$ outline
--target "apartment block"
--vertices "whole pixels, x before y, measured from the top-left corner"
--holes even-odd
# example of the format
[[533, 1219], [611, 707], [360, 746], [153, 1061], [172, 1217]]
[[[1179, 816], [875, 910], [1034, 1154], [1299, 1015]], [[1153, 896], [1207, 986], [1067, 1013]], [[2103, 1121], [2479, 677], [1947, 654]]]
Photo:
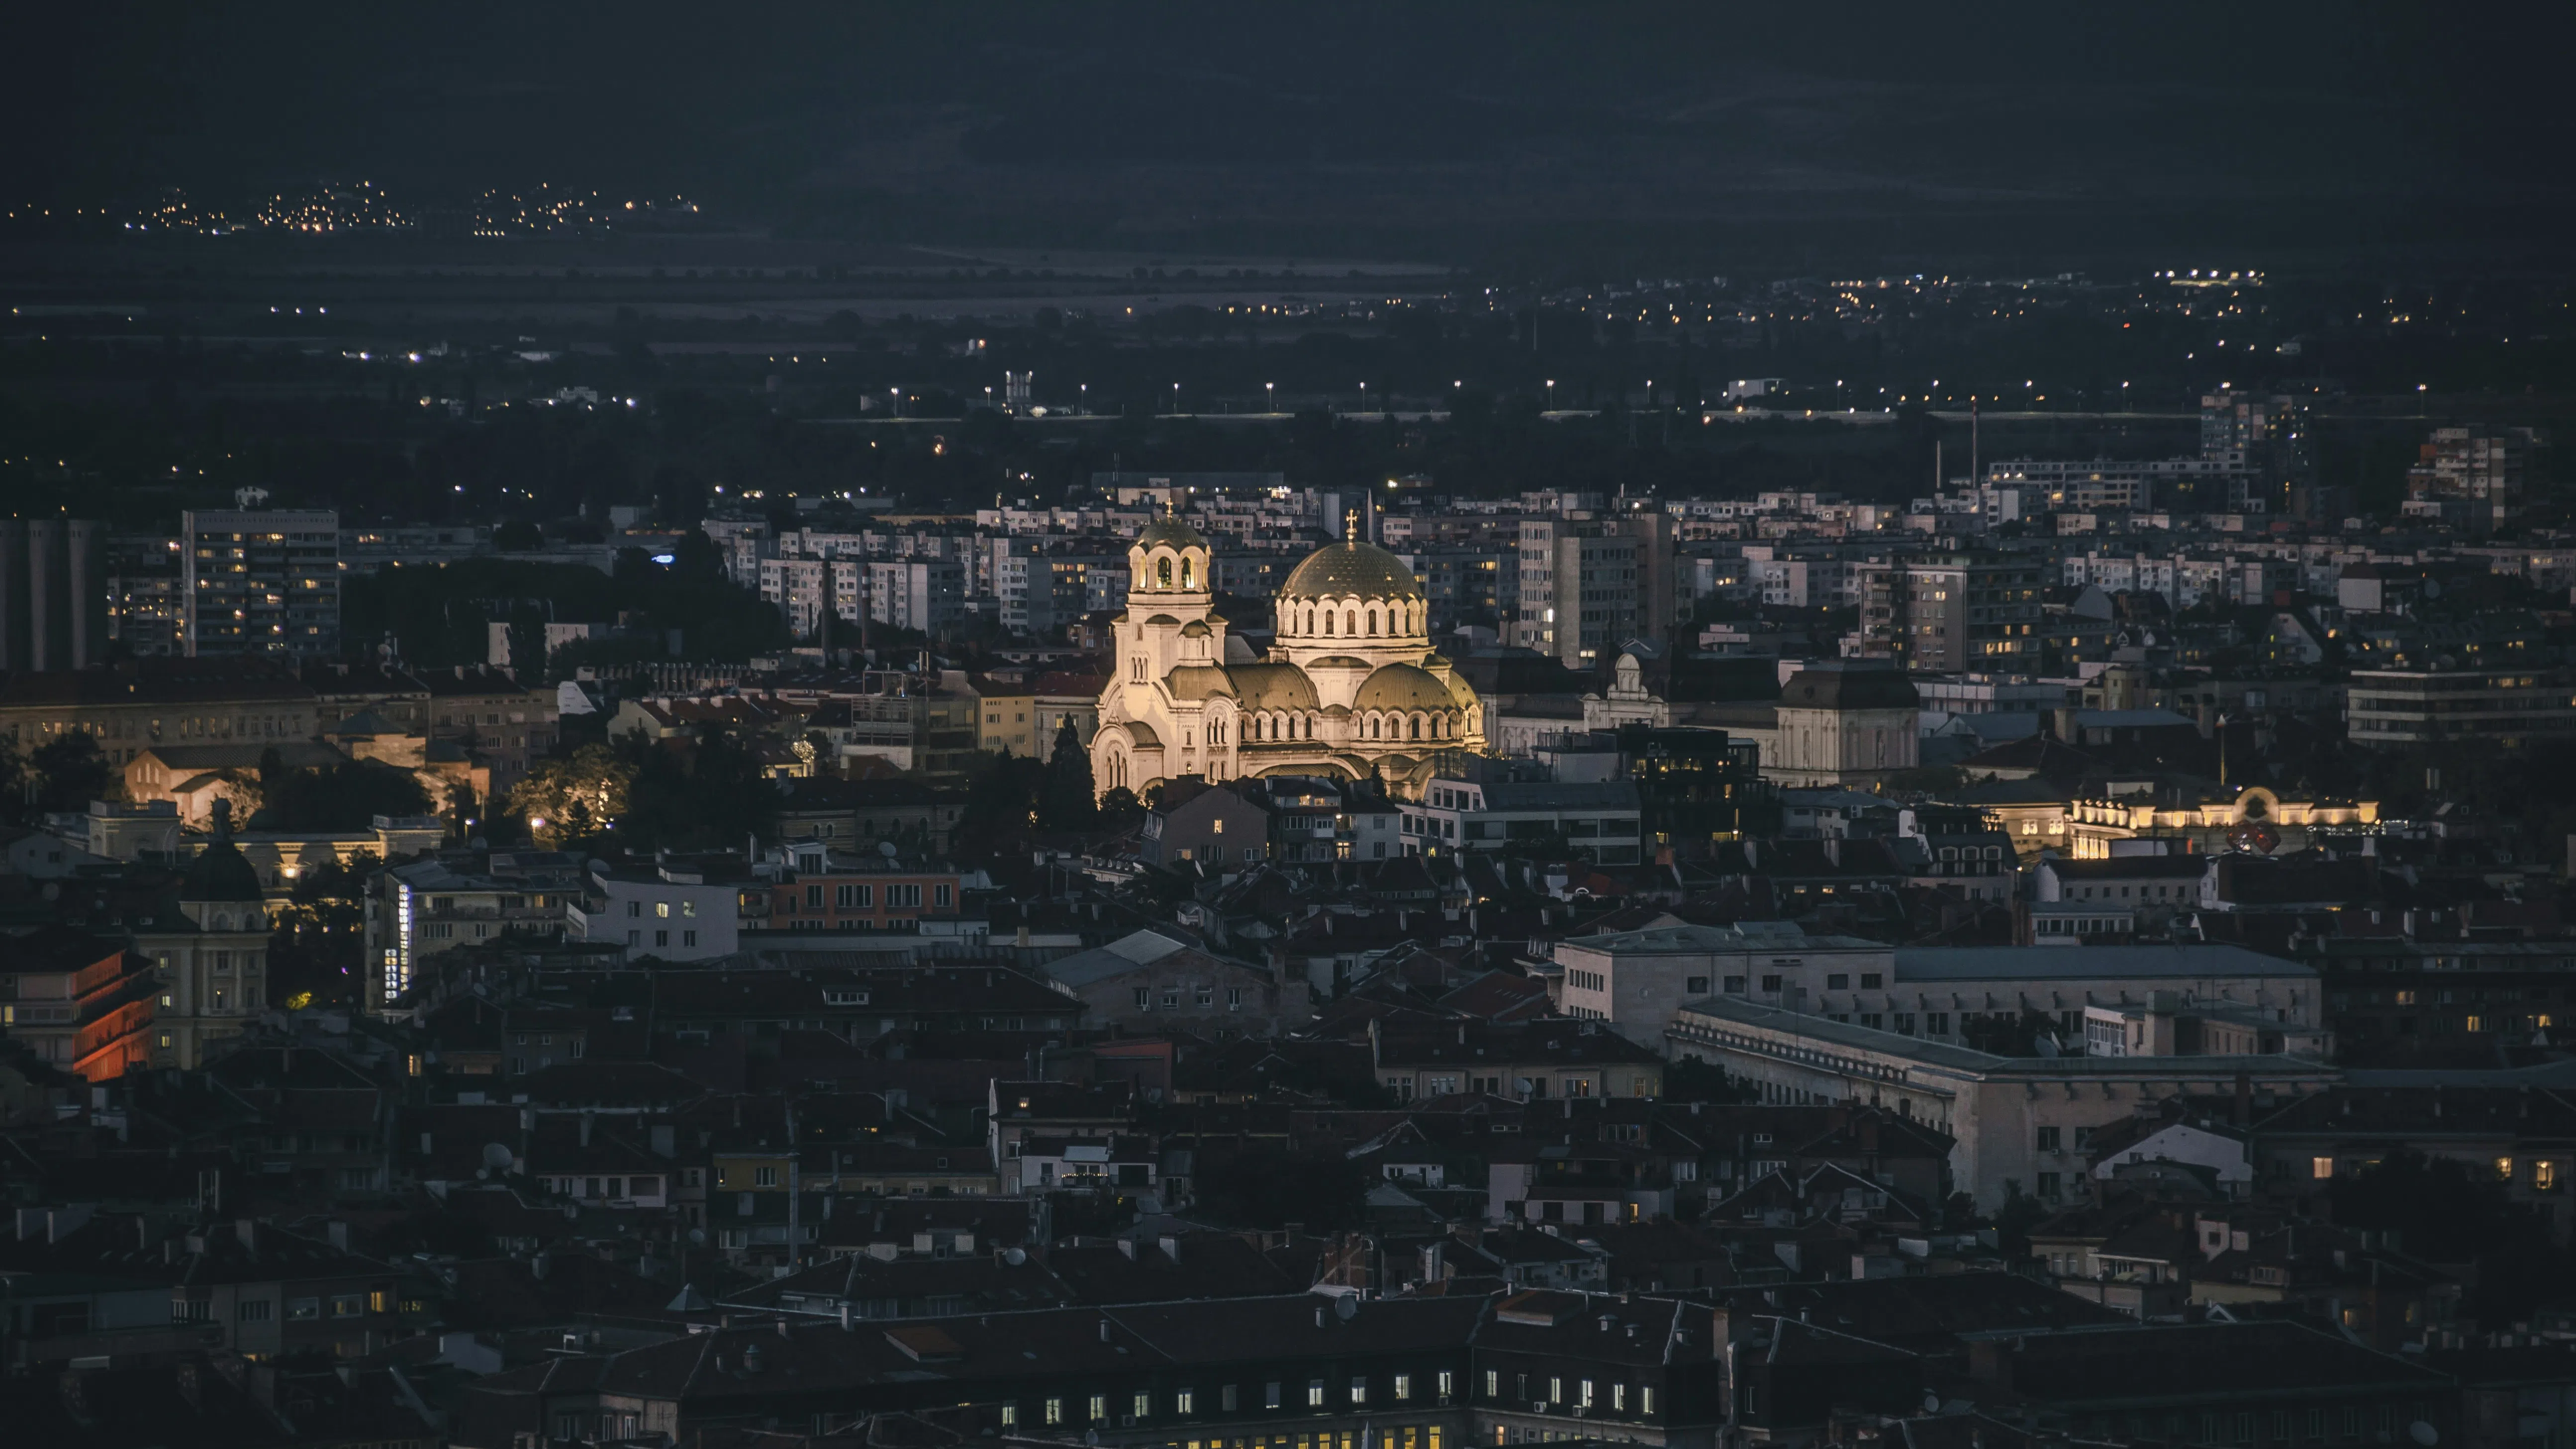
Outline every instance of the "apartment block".
[[340, 537], [336, 513], [325, 510], [190, 511], [182, 513], [181, 651], [190, 656], [227, 655], [327, 656], [339, 652]]

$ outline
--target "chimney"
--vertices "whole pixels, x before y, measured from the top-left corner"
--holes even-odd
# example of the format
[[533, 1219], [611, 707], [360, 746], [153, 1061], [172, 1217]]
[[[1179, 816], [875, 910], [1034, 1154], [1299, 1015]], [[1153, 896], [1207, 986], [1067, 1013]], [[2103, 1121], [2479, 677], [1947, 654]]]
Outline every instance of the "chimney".
[[851, 1305], [845, 1300], [839, 1304], [838, 1311], [839, 1326], [843, 1332], [850, 1332], [853, 1328], [853, 1319]]
[[[1136, 1244], [1133, 1238], [1121, 1238], [1116, 1240], [1119, 1251], [1127, 1258], [1132, 1261], [1136, 1256]], [[1104, 1337], [1106, 1333], [1106, 1325], [1105, 1320], [1103, 1325]]]
[[2241, 1127], [2250, 1126], [2252, 1103], [2252, 1088], [2250, 1074], [2242, 1072], [2236, 1074], [2234, 1084], [2234, 1125]]
[[584, 1149], [591, 1145], [593, 1122], [593, 1113], [584, 1110], [579, 1117], [579, 1143]]
[[1159, 1246], [1162, 1252], [1173, 1264], [1177, 1265], [1181, 1258], [1181, 1239], [1175, 1235], [1167, 1234], [1160, 1237]]
[[1111, 1322], [1105, 1317], [1099, 1321], [1099, 1337], [1101, 1342], [1106, 1343], [1112, 1342]]
[[334, 1249], [344, 1253], [349, 1251], [349, 1224], [343, 1220], [334, 1219], [327, 1224], [326, 1231], [328, 1240]]

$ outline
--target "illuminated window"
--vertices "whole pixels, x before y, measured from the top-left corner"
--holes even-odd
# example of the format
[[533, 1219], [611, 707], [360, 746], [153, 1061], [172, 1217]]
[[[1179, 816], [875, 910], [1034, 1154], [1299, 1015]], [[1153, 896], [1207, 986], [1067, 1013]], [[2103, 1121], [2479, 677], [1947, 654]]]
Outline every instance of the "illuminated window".
[[2312, 1159], [2312, 1179], [2325, 1180], [2333, 1178], [2335, 1174], [2335, 1159], [2330, 1156], [2317, 1156]]

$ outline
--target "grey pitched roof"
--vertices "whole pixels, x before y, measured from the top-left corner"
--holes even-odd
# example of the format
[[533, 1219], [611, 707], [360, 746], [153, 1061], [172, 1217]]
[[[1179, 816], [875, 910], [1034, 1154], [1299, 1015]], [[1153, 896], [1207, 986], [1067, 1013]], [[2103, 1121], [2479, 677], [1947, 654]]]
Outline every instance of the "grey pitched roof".
[[2080, 950], [2035, 946], [1949, 947], [1898, 947], [1895, 952], [1895, 976], [1900, 983], [1979, 979], [2078, 980], [2111, 977], [2165, 977], [2176, 978], [2284, 976], [2315, 977], [2315, 971], [2307, 965], [2226, 944], [2089, 946]]

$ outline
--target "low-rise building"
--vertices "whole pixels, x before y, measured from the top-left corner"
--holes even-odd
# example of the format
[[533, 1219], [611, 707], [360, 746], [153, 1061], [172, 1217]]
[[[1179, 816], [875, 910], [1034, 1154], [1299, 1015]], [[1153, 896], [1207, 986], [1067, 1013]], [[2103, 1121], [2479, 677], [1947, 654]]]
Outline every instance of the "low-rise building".
[[1561, 1009], [1571, 1016], [1604, 1022], [1631, 1041], [1658, 1046], [1683, 1004], [1712, 994], [1728, 993], [1775, 1001], [1806, 1001], [1811, 964], [1816, 988], [1828, 981], [1862, 981], [1864, 989], [1881, 988], [1893, 973], [1894, 950], [1882, 943], [1841, 936], [1811, 936], [1793, 922], [1745, 921], [1730, 927], [1694, 926], [1666, 917], [1668, 923], [1633, 931], [1571, 938], [1556, 944], [1553, 955], [1562, 977]]
[[1056, 988], [1084, 1005], [1089, 1020], [1136, 1035], [1186, 1030], [1214, 1038], [1279, 1035], [1304, 1019], [1302, 1010], [1291, 1020], [1278, 974], [1268, 967], [1221, 957], [1176, 935], [1150, 929], [1137, 931], [1109, 944], [1047, 962], [1042, 972]]
[[2105, 1057], [2077, 1054], [2011, 1056], [1722, 996], [1691, 1003], [1678, 1013], [1666, 1037], [1673, 1056], [1714, 1064], [1757, 1088], [1765, 1102], [1864, 1102], [1932, 1122], [1955, 1139], [1951, 1165], [1957, 1186], [1988, 1212], [2017, 1195], [2052, 1203], [2090, 1192], [2089, 1152], [2092, 1133], [2174, 1096], [2244, 1092], [2267, 1110], [2281, 1099], [2323, 1091], [2340, 1080], [2340, 1071], [2312, 1059], [2286, 1055]]
[[839, 856], [809, 845], [791, 848], [784, 866], [763, 868], [764, 875], [743, 887], [743, 929], [780, 931], [915, 930], [924, 920], [956, 918], [960, 915], [963, 877], [954, 866], [877, 851]]
[[739, 947], [741, 893], [748, 874], [738, 861], [664, 860], [647, 865], [619, 865], [593, 859], [586, 866], [586, 889], [566, 905], [565, 920], [574, 939], [623, 944], [628, 959], [699, 960], [733, 954]]
[[1214, 869], [1251, 867], [1270, 855], [1271, 812], [1241, 792], [1191, 779], [1167, 782], [1154, 809], [1149, 811], [1140, 835], [1140, 854], [1147, 863], [1166, 866], [1194, 861]]
[[465, 851], [427, 857], [386, 868], [371, 884], [365, 909], [369, 980], [367, 1008], [376, 1014], [408, 1009], [397, 1006], [435, 955], [515, 933], [548, 937], [562, 930], [583, 890], [583, 861], [574, 853]]
[[1517, 781], [1484, 782], [1435, 776], [1418, 801], [1402, 804], [1403, 854], [1439, 856], [1561, 839], [1571, 853], [1600, 865], [1634, 865], [1641, 861], [1643, 848], [1642, 803], [1637, 785], [1628, 781], [1573, 783]]
[[1665, 1062], [1658, 1050], [1588, 1021], [1547, 1019], [1509, 1024], [1462, 1022], [1415, 1029], [1382, 1029], [1373, 1021], [1370, 1036], [1372, 1069], [1380, 1085], [1401, 1101], [1473, 1093], [1516, 1099], [1643, 1097], [1661, 1096]]
[[124, 940], [68, 927], [55, 927], [9, 940], [6, 966], [0, 968], [0, 1028], [28, 1047], [41, 1062], [92, 1081], [106, 1081], [148, 1064], [155, 981], [149, 958], [128, 950]]

